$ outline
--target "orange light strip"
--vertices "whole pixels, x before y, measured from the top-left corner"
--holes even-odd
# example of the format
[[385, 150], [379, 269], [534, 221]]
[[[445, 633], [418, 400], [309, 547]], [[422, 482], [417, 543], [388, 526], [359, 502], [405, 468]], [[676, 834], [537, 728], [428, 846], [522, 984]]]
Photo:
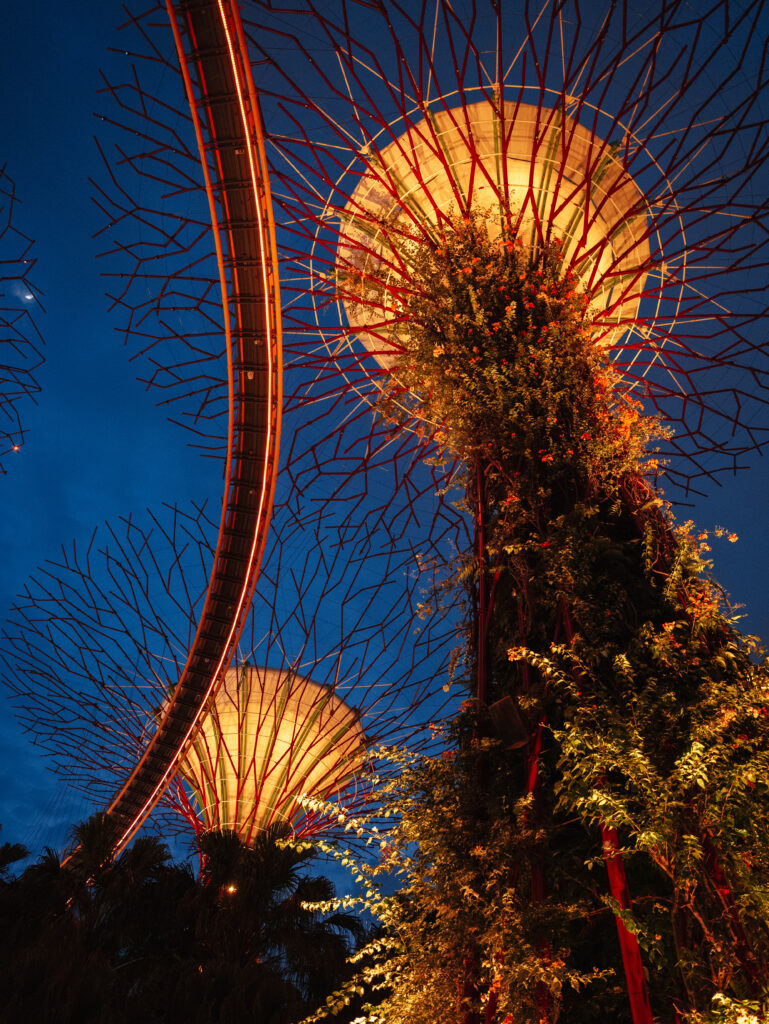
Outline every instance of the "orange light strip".
[[182, 41], [171, 0], [166, 0], [166, 8], [174, 38], [179, 64], [192, 117], [200, 159], [212, 228], [218, 270], [224, 322], [225, 346], [227, 365], [228, 401], [227, 450], [224, 477], [226, 483], [220, 520], [219, 537], [221, 538], [226, 520], [227, 496], [231, 475], [232, 455], [234, 440], [234, 380], [232, 350], [232, 337], [228, 290], [218, 216], [211, 177], [208, 165], [201, 123], [195, 104], [194, 90], [187, 65]]
[[[230, 648], [238, 626], [240, 614], [253, 583], [251, 577], [261, 536], [260, 527], [268, 494], [272, 491], [268, 456], [272, 438], [273, 391], [272, 327], [271, 318], [268, 312], [266, 323], [268, 372], [267, 405], [268, 409], [264, 467], [256, 524], [247, 566], [245, 582], [241, 592], [221, 657], [213, 673], [197, 713], [158, 783], [134, 819], [116, 843], [115, 853], [119, 852], [132, 837], [165, 789], [187, 743], [197, 727], [202, 711], [211, 695], [221, 672], [232, 656]], [[264, 223], [259, 191], [259, 183], [247, 111], [245, 106], [237, 59], [222, 0], [216, 0], [227, 44], [248, 155], [250, 179], [256, 207], [260, 238], [260, 257], [262, 285], [266, 302], [269, 310], [269, 277], [264, 242]], [[225, 333], [229, 336], [229, 311], [221, 245], [212, 190], [197, 112], [179, 32], [171, 0], [165, 0], [172, 27], [195, 126], [212, 217], [225, 320]], [[231, 345], [228, 341], [228, 380], [230, 387], [230, 404], [232, 409], [234, 387]], [[228, 470], [231, 465], [232, 438], [228, 435]], [[125, 790], [125, 786], [108, 810], [112, 810]], [[227, 503], [225, 495], [222, 517], [223, 526]], [[237, 12], [230, 6], [232, 18], [237, 19]], [[165, 721], [172, 711], [172, 701], [167, 710]]]

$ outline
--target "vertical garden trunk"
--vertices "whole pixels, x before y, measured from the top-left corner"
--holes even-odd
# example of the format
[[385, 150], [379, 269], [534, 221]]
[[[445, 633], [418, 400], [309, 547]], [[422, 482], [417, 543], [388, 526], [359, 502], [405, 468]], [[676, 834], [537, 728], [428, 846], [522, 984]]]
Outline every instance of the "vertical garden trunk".
[[[521, 916], [532, 951], [516, 955], [512, 943], [493, 954], [512, 978], [531, 971], [527, 998], [510, 987], [505, 1004], [498, 972], [480, 940], [465, 985], [466, 1021], [594, 1020], [578, 991], [600, 977], [620, 979], [626, 1001], [601, 1010], [638, 1024], [675, 1019], [683, 991], [690, 1012], [701, 1012], [728, 982], [737, 996], [755, 994], [757, 975], [745, 924], [704, 821], [708, 801], [695, 801], [696, 826], [683, 833], [676, 820], [694, 761], [711, 737], [725, 668], [736, 715], [744, 716], [756, 693], [748, 651], [720, 609], [716, 590], [703, 577], [697, 546], [686, 533], [678, 536], [652, 481], [658, 468], [651, 446], [659, 429], [627, 392], [591, 336], [590, 312], [572, 273], [562, 270], [560, 245], [554, 242], [533, 250], [476, 215], [455, 222], [434, 244], [409, 249], [408, 338], [380, 405], [388, 420], [419, 421], [442, 443], [446, 458], [465, 461], [466, 505], [475, 523], [475, 548], [453, 569], [458, 590], [466, 592], [468, 673], [477, 698], [475, 723], [460, 741], [493, 763], [467, 778], [493, 834], [491, 800], [515, 800], [526, 867], [503, 868], [510, 851], [498, 850], [496, 868]], [[685, 891], [686, 945], [672, 932], [670, 911], [677, 891]], [[514, 743], [499, 708], [504, 703], [508, 721], [522, 721], [525, 743]], [[590, 867], [602, 860], [609, 880], [602, 884]], [[706, 890], [715, 888], [720, 908], [715, 918]], [[506, 747], [502, 760], [490, 751]]]

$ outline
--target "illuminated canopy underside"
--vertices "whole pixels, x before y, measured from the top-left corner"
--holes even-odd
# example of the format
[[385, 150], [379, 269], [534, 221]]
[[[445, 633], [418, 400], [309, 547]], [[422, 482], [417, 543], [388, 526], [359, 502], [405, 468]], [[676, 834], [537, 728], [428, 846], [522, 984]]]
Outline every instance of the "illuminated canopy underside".
[[[650, 258], [646, 205], [643, 195], [615, 155], [619, 151], [560, 111], [523, 104], [504, 103], [504, 122], [492, 104], [486, 101], [429, 115], [381, 150], [364, 154], [369, 168], [345, 207], [336, 271], [341, 275], [362, 271], [364, 293], [367, 281], [401, 283], [401, 277], [387, 264], [399, 262], [388, 226], [398, 221], [412, 234], [415, 222], [430, 236], [438, 220], [438, 211], [448, 215], [468, 208], [492, 214], [489, 221], [493, 231], [494, 213], [506, 204], [519, 216], [518, 237], [531, 248], [548, 239], [562, 239], [565, 264], [570, 265], [589, 294], [602, 345], [610, 346], [636, 318]], [[349, 286], [340, 286], [349, 323], [383, 366], [390, 367], [397, 361], [386, 352], [399, 347], [397, 331], [384, 325], [381, 306], [355, 301]], [[397, 301], [384, 295], [385, 309], [397, 309]]]
[[325, 798], [335, 797], [364, 761], [364, 737], [357, 712], [350, 708], [329, 689], [297, 675], [251, 666], [228, 670], [224, 682], [180, 766], [180, 774], [193, 790], [205, 829], [232, 829], [246, 842], [274, 821], [292, 821], [304, 811], [298, 799], [304, 794]]

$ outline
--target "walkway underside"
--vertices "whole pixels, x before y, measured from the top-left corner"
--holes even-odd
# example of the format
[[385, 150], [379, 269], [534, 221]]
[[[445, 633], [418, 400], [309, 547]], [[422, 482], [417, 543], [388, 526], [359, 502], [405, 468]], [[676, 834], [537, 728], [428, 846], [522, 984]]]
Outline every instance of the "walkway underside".
[[128, 842], [165, 791], [187, 743], [233, 657], [251, 601], [269, 525], [278, 455], [282, 393], [278, 279], [272, 214], [260, 117], [238, 11], [235, 0], [166, 0], [197, 135], [215, 239], [222, 291], [229, 378], [229, 426], [223, 514], [208, 594], [182, 676], [139, 763], [106, 812], [117, 852]]

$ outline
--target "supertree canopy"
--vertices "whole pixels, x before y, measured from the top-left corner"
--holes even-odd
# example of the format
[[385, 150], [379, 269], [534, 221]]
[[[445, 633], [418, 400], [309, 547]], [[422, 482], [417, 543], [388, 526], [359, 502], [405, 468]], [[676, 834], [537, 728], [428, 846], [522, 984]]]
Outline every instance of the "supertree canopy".
[[[761, 182], [767, 151], [760, 104], [764, 71], [759, 3], [717, 4], [697, 15], [684, 3], [664, 2], [644, 11], [624, 2], [605, 12], [547, 3], [518, 15], [479, 3], [463, 7], [342, 4], [321, 13], [310, 6], [247, 5], [243, 16], [254, 23], [252, 43], [276, 202], [286, 334], [288, 416], [299, 403], [339, 409], [338, 420], [383, 447], [390, 437], [374, 426], [359, 394], [377, 393], [377, 367], [353, 339], [376, 332], [382, 349], [399, 314], [396, 301], [374, 306], [358, 302], [350, 319], [343, 306], [359, 298], [360, 281], [338, 285], [339, 274], [357, 277], [368, 264], [372, 279], [409, 277], [400, 259], [381, 266], [381, 252], [399, 252], [406, 238], [429, 239], [436, 226], [469, 209], [502, 207], [533, 240], [565, 239], [565, 259], [603, 313], [595, 327], [628, 387], [674, 426], [668, 475], [687, 490], [739, 464], [762, 440], [758, 410], [764, 403], [762, 270], [766, 263]], [[126, 315], [126, 334], [149, 361], [147, 380], [206, 444], [215, 445], [222, 392], [214, 274], [207, 239], [196, 148], [185, 140], [184, 94], [154, 101], [150, 75], [159, 64], [167, 79], [176, 57], [158, 34], [166, 15], [158, 9], [133, 20], [135, 40], [127, 43], [136, 72], [126, 83], [106, 83], [117, 104], [103, 117], [125, 132], [106, 153], [113, 182], [100, 190], [118, 285], [110, 294]], [[318, 464], [344, 471], [349, 443], [318, 455]], [[288, 442], [308, 457], [312, 442]], [[178, 329], [183, 314], [190, 330]]]
[[[335, 695], [332, 691], [298, 675], [245, 665], [229, 671], [180, 766], [180, 776], [192, 789], [194, 801], [187, 804], [198, 828], [234, 831], [246, 842], [276, 822], [289, 824], [304, 816], [302, 795], [324, 799], [338, 798], [353, 774], [361, 770], [365, 755], [365, 738], [359, 723], [359, 715]], [[179, 797], [184, 798], [184, 788], [179, 786]]]
[[[760, 104], [764, 70], [760, 4], [716, 4], [696, 16], [686, 3], [657, 3], [645, 11], [623, 2], [603, 11], [564, 4], [525, 5], [521, 15], [490, 5], [422, 5], [418, 11], [396, 4], [352, 5], [321, 13], [298, 5], [292, 16], [259, 14], [275, 32], [271, 45], [262, 23], [252, 42], [276, 78], [269, 101], [270, 74], [261, 73], [263, 104], [273, 147], [273, 179], [286, 230], [284, 290], [296, 296], [286, 310], [286, 324], [306, 340], [300, 359], [319, 332], [350, 383], [368, 395], [381, 382], [354, 339], [363, 332], [383, 350], [394, 349], [403, 293], [409, 289], [408, 244], [434, 244], [439, 230], [471, 210], [493, 210], [528, 245], [563, 242], [563, 266], [577, 275], [597, 314], [592, 327], [596, 342], [608, 345], [624, 385], [673, 426], [668, 474], [686, 487], [735, 464], [763, 439], [749, 406], [764, 405], [766, 367], [762, 339], [765, 198], [760, 184], [768, 146]], [[324, 375], [316, 386], [330, 402], [334, 384]], [[389, 284], [367, 303], [365, 285]], [[321, 38], [334, 58], [317, 58]], [[296, 56], [289, 69], [282, 57], [287, 48]]]
[[[248, 842], [270, 822], [283, 821], [301, 836], [332, 827], [327, 814], [302, 805], [301, 795], [338, 796], [350, 810], [367, 804], [367, 771], [379, 744], [424, 744], [427, 720], [441, 717], [446, 694], [434, 694], [433, 679], [447, 670], [446, 634], [452, 627], [436, 618], [422, 634], [412, 635], [420, 591], [416, 577], [403, 581], [408, 558], [397, 553], [372, 565], [331, 550], [330, 537], [287, 530], [287, 511], [278, 509], [274, 526], [283, 539], [271, 541], [239, 650], [238, 665], [227, 674], [153, 819], [165, 834], [189, 835], [211, 827], [233, 828]], [[131, 519], [95, 532], [86, 548], [62, 549], [61, 558], [42, 567], [20, 595], [4, 629], [4, 681], [18, 709], [21, 722], [50, 757], [54, 771], [97, 809], [109, 800], [141, 756], [181, 672], [205, 601], [217, 523], [195, 505]]]
[[[577, 269], [580, 284], [591, 293], [591, 302], [602, 315], [602, 329], [593, 336], [598, 344], [611, 345], [613, 322], [618, 340], [636, 317], [649, 265], [649, 245], [645, 198], [604, 141], [560, 111], [506, 101], [500, 104], [481, 100], [464, 108], [462, 123], [447, 109], [433, 114], [380, 150], [375, 161], [376, 175], [366, 175], [356, 187], [341, 216], [346, 244], [339, 247], [336, 262], [338, 293], [343, 297], [348, 323], [358, 325], [359, 335], [371, 350], [399, 352], [397, 323], [382, 330], [382, 311], [397, 300], [411, 274], [404, 246], [415, 240], [412, 224], [433, 239], [451, 212], [483, 211], [492, 217], [496, 233], [514, 218], [514, 235], [536, 250], [552, 237], [562, 241], [562, 262]], [[376, 294], [377, 303], [364, 302], [368, 284], [383, 280], [392, 284], [392, 296]], [[381, 185], [382, 178], [397, 184], [397, 198]], [[373, 327], [370, 335], [359, 332], [368, 317]], [[510, 207], [519, 196], [522, 204], [513, 217]]]

